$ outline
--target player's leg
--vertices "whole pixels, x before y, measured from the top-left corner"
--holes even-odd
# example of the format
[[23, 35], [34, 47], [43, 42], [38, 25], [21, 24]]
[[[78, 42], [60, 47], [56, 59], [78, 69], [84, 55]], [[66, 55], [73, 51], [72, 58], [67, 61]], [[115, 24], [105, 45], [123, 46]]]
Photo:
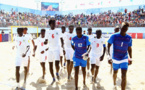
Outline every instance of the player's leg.
[[26, 65], [24, 68], [24, 83], [26, 83], [27, 75], [28, 71], [28, 67]]
[[70, 61], [70, 71], [69, 69], [70, 73], [69, 77], [70, 75], [70, 79], [71, 77], [72, 79], [71, 74], [73, 67], [73, 61]]
[[85, 60], [81, 59], [80, 62], [80, 66], [82, 67], [83, 77], [83, 83], [85, 87], [86, 85], [86, 72], [87, 60]]
[[95, 67], [96, 71], [95, 69], [95, 74], [94, 79], [96, 83], [96, 78], [98, 74], [99, 70], [99, 66], [96, 65]]
[[67, 69], [68, 75], [68, 79], [70, 79], [70, 60], [67, 60]]
[[95, 57], [91, 55], [90, 56], [91, 69], [92, 79], [92, 82], [94, 82], [94, 71], [96, 64], [96, 57]]
[[40, 64], [42, 68], [43, 76], [42, 74], [42, 79], [45, 79], [45, 62], [41, 62]]
[[82, 67], [83, 77], [83, 83], [85, 87], [86, 85], [86, 67]]
[[17, 85], [16, 88], [20, 88], [19, 83], [20, 79], [20, 75], [19, 70], [20, 72], [20, 66], [16, 66], [16, 73], [15, 73]]
[[92, 78], [92, 82], [94, 82], [94, 72], [95, 64], [91, 64], [91, 68]]
[[75, 79], [75, 90], [78, 90], [78, 79], [79, 69], [80, 63], [80, 59], [74, 57], [73, 60], [73, 64], [75, 68], [75, 77], [74, 75]]
[[122, 63], [120, 64], [121, 72], [122, 76], [121, 74], [122, 79], [121, 86], [121, 90], [125, 90], [126, 89], [127, 79], [127, 75], [128, 63], [126, 62], [127, 63]]
[[52, 54], [55, 54], [51, 51], [48, 51], [47, 56], [48, 56], [49, 68], [50, 73], [53, 79], [52, 83], [51, 84], [52, 86], [55, 82], [55, 78], [53, 69], [53, 65], [54, 55]]
[[56, 74], [58, 81], [60, 79], [59, 74], [59, 69], [60, 69], [59, 65], [59, 61], [57, 59], [55, 62]]
[[63, 56], [60, 56], [60, 59], [61, 67], [63, 67], [62, 60], [63, 62]]
[[116, 89], [116, 80], [119, 67], [120, 69], [120, 64], [116, 64], [115, 63], [111, 64], [113, 65], [113, 77], [114, 89]]
[[75, 90], [78, 90], [78, 78], [79, 70], [79, 66], [76, 66], [75, 69]]
[[90, 68], [90, 58], [88, 58], [87, 63], [87, 73], [89, 76]]
[[113, 70], [113, 81], [115, 87], [116, 85], [116, 81], [118, 70]]
[[127, 77], [126, 78], [127, 74], [127, 70], [121, 70], [122, 78], [121, 86], [121, 90], [125, 90], [127, 81], [126, 79]]
[[28, 71], [29, 73], [30, 63], [30, 56], [28, 56]]

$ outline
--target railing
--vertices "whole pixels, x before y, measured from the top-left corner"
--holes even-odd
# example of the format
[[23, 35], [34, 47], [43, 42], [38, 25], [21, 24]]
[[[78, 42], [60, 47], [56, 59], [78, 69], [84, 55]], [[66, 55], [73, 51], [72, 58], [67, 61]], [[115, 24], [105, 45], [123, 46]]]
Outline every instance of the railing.
[[[43, 25], [37, 24], [25, 24], [11, 23], [1, 23], [0, 21], [0, 27], [4, 27], [15, 26], [37, 26], [42, 28], [42, 27], [46, 28], [50, 26], [49, 25], [45, 25], [41, 24]], [[80, 25], [78, 24], [74, 24], [75, 27], [79, 26], [84, 27], [112, 27], [119, 26], [122, 24], [80, 24]], [[133, 23], [129, 25], [131, 26], [129, 27], [145, 27], [145, 22], [144, 24], [138, 23]], [[58, 27], [64, 26], [68, 27], [70, 25], [68, 24], [60, 24], [55, 26], [57, 27], [60, 28]]]

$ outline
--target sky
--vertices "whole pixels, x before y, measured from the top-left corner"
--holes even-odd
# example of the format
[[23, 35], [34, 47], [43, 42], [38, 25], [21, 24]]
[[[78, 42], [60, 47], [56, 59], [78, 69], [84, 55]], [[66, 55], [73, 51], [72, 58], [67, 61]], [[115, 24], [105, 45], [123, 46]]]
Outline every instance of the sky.
[[84, 9], [92, 8], [96, 8], [111, 7], [123, 6], [134, 5], [142, 5], [144, 4], [145, 6], [145, 0], [0, 0], [0, 3], [5, 4], [17, 6], [22, 7], [26, 7], [28, 8], [41, 10], [41, 2], [49, 2], [60, 3], [59, 6], [60, 4], [59, 10], [63, 11], [68, 10]]

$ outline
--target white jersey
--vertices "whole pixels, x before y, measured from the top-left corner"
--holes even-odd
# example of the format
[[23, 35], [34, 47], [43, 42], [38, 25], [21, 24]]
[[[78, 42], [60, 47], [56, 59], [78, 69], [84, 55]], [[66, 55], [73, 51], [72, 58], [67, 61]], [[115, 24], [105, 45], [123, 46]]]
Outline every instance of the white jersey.
[[50, 30], [46, 31], [45, 35], [45, 39], [48, 39], [48, 43], [49, 49], [56, 49], [60, 48], [61, 43], [60, 39], [62, 35], [60, 34], [62, 34], [60, 29], [56, 29], [54, 30]]
[[15, 37], [15, 41], [16, 53], [17, 56], [23, 56], [21, 55], [25, 53], [27, 49], [28, 44], [27, 40], [28, 41], [26, 37], [17, 37], [19, 36]]
[[102, 54], [103, 48], [104, 43], [105, 45], [105, 39], [103, 38], [98, 39], [96, 38], [92, 38], [91, 41], [91, 53]]
[[94, 36], [93, 34], [89, 35], [86, 36], [88, 36], [90, 40], [95, 37]]
[[30, 44], [30, 43], [33, 39], [31, 34], [24, 34], [23, 36], [27, 38], [28, 40], [29, 46]]
[[47, 47], [48, 46], [44, 44], [44, 43], [46, 39], [44, 38], [38, 37], [35, 42], [35, 44], [37, 47], [38, 52], [41, 53], [41, 52], [46, 50]]
[[66, 32], [64, 35], [64, 44], [65, 48], [72, 48], [71, 45], [71, 40], [75, 35], [76, 34]]

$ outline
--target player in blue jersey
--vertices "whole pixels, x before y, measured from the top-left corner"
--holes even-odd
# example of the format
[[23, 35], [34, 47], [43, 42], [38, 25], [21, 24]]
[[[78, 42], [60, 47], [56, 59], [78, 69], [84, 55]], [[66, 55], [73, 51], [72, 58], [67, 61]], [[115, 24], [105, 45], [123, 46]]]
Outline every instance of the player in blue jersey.
[[72, 43], [71, 41], [72, 45], [72, 49], [73, 48], [75, 52], [74, 53], [73, 61], [75, 69], [75, 86], [76, 90], [78, 90], [78, 81], [79, 67], [80, 66], [82, 67], [83, 77], [83, 82], [84, 86], [86, 86], [85, 82], [86, 74], [86, 68], [88, 56], [89, 53], [91, 48], [90, 47], [90, 42], [88, 36], [83, 35], [82, 33], [82, 29], [81, 27], [77, 27], [76, 30], [76, 34], [78, 35], [72, 38]]
[[[116, 81], [118, 70], [120, 67], [121, 69], [122, 79], [121, 86], [121, 90], [125, 90], [126, 86], [126, 78], [128, 66], [128, 64], [133, 64], [132, 63], [132, 37], [127, 34], [126, 33], [128, 29], [129, 25], [127, 22], [126, 22], [122, 23], [122, 24], [120, 33], [113, 34], [108, 41], [108, 52], [110, 56], [110, 49], [110, 48], [113, 43], [113, 53], [112, 57], [110, 57], [110, 60], [108, 62], [109, 64], [114, 63], [112, 64], [113, 66], [113, 70], [114, 70], [113, 74], [114, 88], [115, 89], [117, 89], [116, 85]], [[130, 61], [131, 59], [130, 63], [128, 63], [128, 53], [130, 57]]]

